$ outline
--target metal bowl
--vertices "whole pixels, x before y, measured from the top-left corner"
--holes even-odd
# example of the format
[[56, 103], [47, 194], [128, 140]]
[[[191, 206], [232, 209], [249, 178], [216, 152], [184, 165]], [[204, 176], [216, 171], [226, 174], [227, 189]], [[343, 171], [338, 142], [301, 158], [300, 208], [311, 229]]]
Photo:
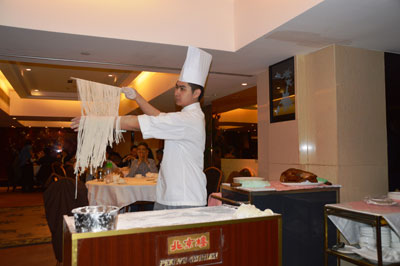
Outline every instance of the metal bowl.
[[117, 220], [118, 216], [119, 208], [114, 206], [86, 206], [73, 209], [72, 212], [74, 216], [75, 225], [75, 229], [77, 233], [88, 232], [95, 232], [113, 230], [116, 228]]

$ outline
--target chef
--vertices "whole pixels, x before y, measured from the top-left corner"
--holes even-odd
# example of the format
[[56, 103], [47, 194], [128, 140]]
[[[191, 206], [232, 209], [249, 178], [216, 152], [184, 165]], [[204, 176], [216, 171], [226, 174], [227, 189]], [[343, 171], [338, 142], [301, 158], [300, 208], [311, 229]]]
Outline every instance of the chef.
[[[128, 99], [135, 100], [145, 115], [137, 116], [132, 115], [121, 117], [121, 129], [141, 131], [144, 139], [152, 138], [165, 139], [164, 154], [159, 172], [156, 193], [156, 201], [154, 205], [154, 210], [186, 208], [206, 206], [206, 178], [203, 170], [205, 142], [205, 119], [199, 103], [204, 93], [204, 87], [210, 67], [212, 56], [201, 49], [189, 46], [186, 58], [178, 80], [175, 85], [174, 90], [175, 104], [183, 108], [180, 112], [162, 113], [146, 101], [135, 89], [127, 87], [122, 89]], [[72, 123], [71, 127], [76, 129], [79, 125], [79, 117]]]

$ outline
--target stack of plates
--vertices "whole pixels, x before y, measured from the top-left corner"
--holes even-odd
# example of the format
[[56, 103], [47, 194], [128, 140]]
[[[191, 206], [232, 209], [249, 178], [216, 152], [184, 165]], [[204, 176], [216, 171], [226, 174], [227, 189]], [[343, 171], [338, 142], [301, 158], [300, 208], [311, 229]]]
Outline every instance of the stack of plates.
[[[364, 247], [376, 248], [376, 244], [375, 231], [373, 227], [369, 226], [361, 226], [360, 229], [359, 246]], [[389, 227], [385, 226], [386, 227], [381, 227], [381, 242], [382, 248], [387, 247], [391, 247], [391, 231]], [[400, 242], [397, 242], [399, 246], [400, 248]], [[396, 238], [399, 240], [400, 241], [400, 239]]]
[[360, 232], [359, 243], [360, 247], [369, 247], [373, 248], [376, 247], [376, 241], [374, 236], [375, 236], [374, 232], [373, 227], [369, 226], [364, 226], [360, 227]]
[[382, 248], [386, 247], [390, 247], [391, 245], [391, 229], [387, 226], [383, 227], [381, 227], [381, 238]]
[[264, 188], [271, 185], [270, 184], [270, 183], [263, 178], [261, 177], [233, 177], [234, 183], [240, 183], [242, 188]]

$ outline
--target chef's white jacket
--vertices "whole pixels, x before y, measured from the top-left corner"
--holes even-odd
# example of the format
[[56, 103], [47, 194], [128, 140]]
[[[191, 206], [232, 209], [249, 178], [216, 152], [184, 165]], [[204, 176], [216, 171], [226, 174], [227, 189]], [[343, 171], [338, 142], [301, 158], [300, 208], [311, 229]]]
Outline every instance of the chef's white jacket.
[[159, 173], [156, 192], [156, 201], [161, 204], [175, 206], [202, 206], [206, 205], [206, 178], [203, 169], [205, 141], [205, 119], [199, 103], [194, 103], [185, 107], [179, 112], [165, 113], [161, 113], [157, 116], [142, 115], [138, 116], [141, 131], [144, 139], [150, 138], [165, 139], [164, 153]]

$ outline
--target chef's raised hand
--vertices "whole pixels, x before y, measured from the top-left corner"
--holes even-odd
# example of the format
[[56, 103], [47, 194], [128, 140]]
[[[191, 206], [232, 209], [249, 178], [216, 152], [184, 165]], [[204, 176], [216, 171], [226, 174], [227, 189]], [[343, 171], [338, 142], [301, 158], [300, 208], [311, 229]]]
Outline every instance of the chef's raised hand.
[[131, 100], [135, 100], [137, 96], [137, 94], [136, 90], [130, 87], [124, 87], [123, 86], [122, 91], [125, 94], [126, 98], [127, 98]]
[[77, 131], [79, 130], [79, 126], [81, 117], [79, 116], [80, 117], [76, 117], [71, 120], [71, 129], [75, 130], [73, 131]]

